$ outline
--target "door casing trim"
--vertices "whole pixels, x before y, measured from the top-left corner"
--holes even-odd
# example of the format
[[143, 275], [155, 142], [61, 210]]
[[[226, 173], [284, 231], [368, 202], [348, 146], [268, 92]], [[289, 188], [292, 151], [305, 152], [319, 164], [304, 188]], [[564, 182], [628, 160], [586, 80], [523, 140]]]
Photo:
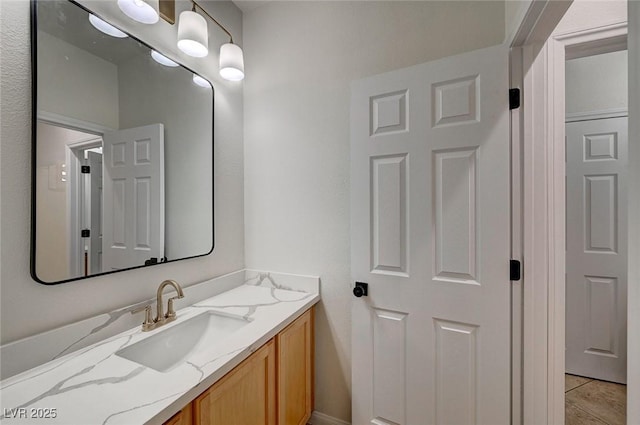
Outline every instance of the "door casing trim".
[[546, 40], [542, 34], [551, 26], [551, 32], [566, 12], [555, 6], [554, 10], [531, 6], [519, 28], [528, 28], [529, 35], [519, 31], [512, 44], [511, 67], [511, 87], [521, 87], [523, 94], [522, 108], [511, 113], [512, 157], [512, 256], [523, 260], [523, 280], [514, 285], [513, 300], [513, 379], [512, 424], [564, 423], [565, 316], [565, 137], [565, 59], [626, 49], [627, 21], [601, 27], [560, 34], [548, 34]]

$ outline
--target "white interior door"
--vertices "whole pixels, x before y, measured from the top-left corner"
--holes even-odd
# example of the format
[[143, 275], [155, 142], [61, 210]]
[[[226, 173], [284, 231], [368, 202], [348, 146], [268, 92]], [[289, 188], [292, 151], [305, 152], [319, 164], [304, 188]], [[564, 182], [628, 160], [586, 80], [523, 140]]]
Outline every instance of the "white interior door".
[[510, 423], [509, 141], [508, 128], [508, 49], [496, 46], [360, 80], [352, 84], [351, 111], [352, 275], [355, 280], [369, 283], [368, 296], [352, 300], [353, 425], [502, 424]]
[[567, 147], [567, 196], [566, 211], [567, 215], [566, 294], [566, 369], [568, 373], [626, 384], [627, 253], [627, 187], [626, 176], [628, 140], [627, 133], [628, 121], [626, 117], [566, 123]]
[[151, 258], [156, 258], [159, 262], [164, 256], [164, 130], [161, 123], [141, 127], [104, 133], [104, 161], [103, 192], [103, 246], [102, 269], [108, 271], [143, 265]]

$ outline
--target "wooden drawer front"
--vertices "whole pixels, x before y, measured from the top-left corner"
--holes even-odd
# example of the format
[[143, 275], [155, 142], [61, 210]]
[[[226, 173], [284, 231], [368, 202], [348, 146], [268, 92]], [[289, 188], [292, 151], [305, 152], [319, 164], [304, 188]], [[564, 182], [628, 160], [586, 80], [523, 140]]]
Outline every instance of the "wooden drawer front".
[[275, 368], [275, 343], [271, 340], [197, 398], [194, 402], [195, 425], [276, 425], [276, 411], [275, 397], [276, 391]]
[[276, 336], [278, 351], [278, 425], [305, 425], [311, 416], [313, 399], [313, 318], [311, 308]]

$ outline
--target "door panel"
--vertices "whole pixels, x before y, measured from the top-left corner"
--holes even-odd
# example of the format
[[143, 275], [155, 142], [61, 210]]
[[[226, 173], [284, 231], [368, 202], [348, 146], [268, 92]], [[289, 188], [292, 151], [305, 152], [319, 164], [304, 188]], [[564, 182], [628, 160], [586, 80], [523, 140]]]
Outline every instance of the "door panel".
[[194, 425], [276, 425], [276, 354], [274, 341], [270, 340], [248, 358], [194, 400], [193, 404], [194, 420]]
[[373, 225], [372, 234], [372, 268], [375, 272], [384, 274], [393, 273], [406, 274], [407, 268], [407, 208], [406, 189], [407, 185], [406, 164], [406, 155], [393, 156], [371, 157], [371, 164], [372, 185], [371, 189], [372, 205], [372, 221]]
[[313, 408], [313, 376], [314, 372], [313, 359], [313, 319], [314, 311], [311, 309], [304, 313], [276, 336], [277, 345], [277, 391], [278, 425], [306, 425], [311, 416]]
[[352, 307], [353, 425], [509, 423], [510, 387], [509, 181], [507, 50], [498, 46], [423, 64], [353, 82], [351, 110], [352, 278], [369, 283], [369, 297], [354, 298]]
[[617, 186], [616, 175], [584, 175], [585, 186], [584, 191], [585, 203], [585, 230], [586, 250], [594, 252], [598, 251], [615, 253], [617, 242], [617, 216], [616, 212], [617, 206]]
[[406, 385], [407, 379], [406, 375], [407, 323], [407, 314], [373, 308], [373, 376], [374, 388], [373, 416], [382, 424], [389, 423], [396, 423], [401, 424], [406, 423], [405, 403], [406, 397]]
[[[436, 347], [437, 397], [436, 410], [437, 414], [436, 423], [459, 424], [474, 424], [476, 419], [477, 357], [477, 326], [451, 322], [435, 320], [436, 332]], [[453, 404], [452, 400], [457, 400]]]
[[434, 152], [435, 166], [434, 165], [435, 197], [434, 201], [436, 250], [435, 248], [436, 267], [435, 274], [436, 278], [444, 280], [450, 279], [463, 282], [474, 282], [477, 249], [476, 244], [476, 204], [475, 200], [476, 190], [476, 174], [475, 170], [476, 158], [475, 149]]
[[568, 373], [621, 383], [626, 383], [626, 318], [627, 268], [626, 174], [627, 158], [627, 117], [567, 123], [566, 128], [567, 144], [567, 252], [566, 369]]

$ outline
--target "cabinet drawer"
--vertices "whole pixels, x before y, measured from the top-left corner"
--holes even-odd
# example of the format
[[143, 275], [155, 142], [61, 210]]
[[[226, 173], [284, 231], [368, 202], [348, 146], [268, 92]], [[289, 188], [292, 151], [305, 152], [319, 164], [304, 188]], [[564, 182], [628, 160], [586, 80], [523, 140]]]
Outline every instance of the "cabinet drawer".
[[276, 425], [276, 356], [274, 339], [263, 346], [214, 385], [199, 396], [194, 402], [194, 425]]

